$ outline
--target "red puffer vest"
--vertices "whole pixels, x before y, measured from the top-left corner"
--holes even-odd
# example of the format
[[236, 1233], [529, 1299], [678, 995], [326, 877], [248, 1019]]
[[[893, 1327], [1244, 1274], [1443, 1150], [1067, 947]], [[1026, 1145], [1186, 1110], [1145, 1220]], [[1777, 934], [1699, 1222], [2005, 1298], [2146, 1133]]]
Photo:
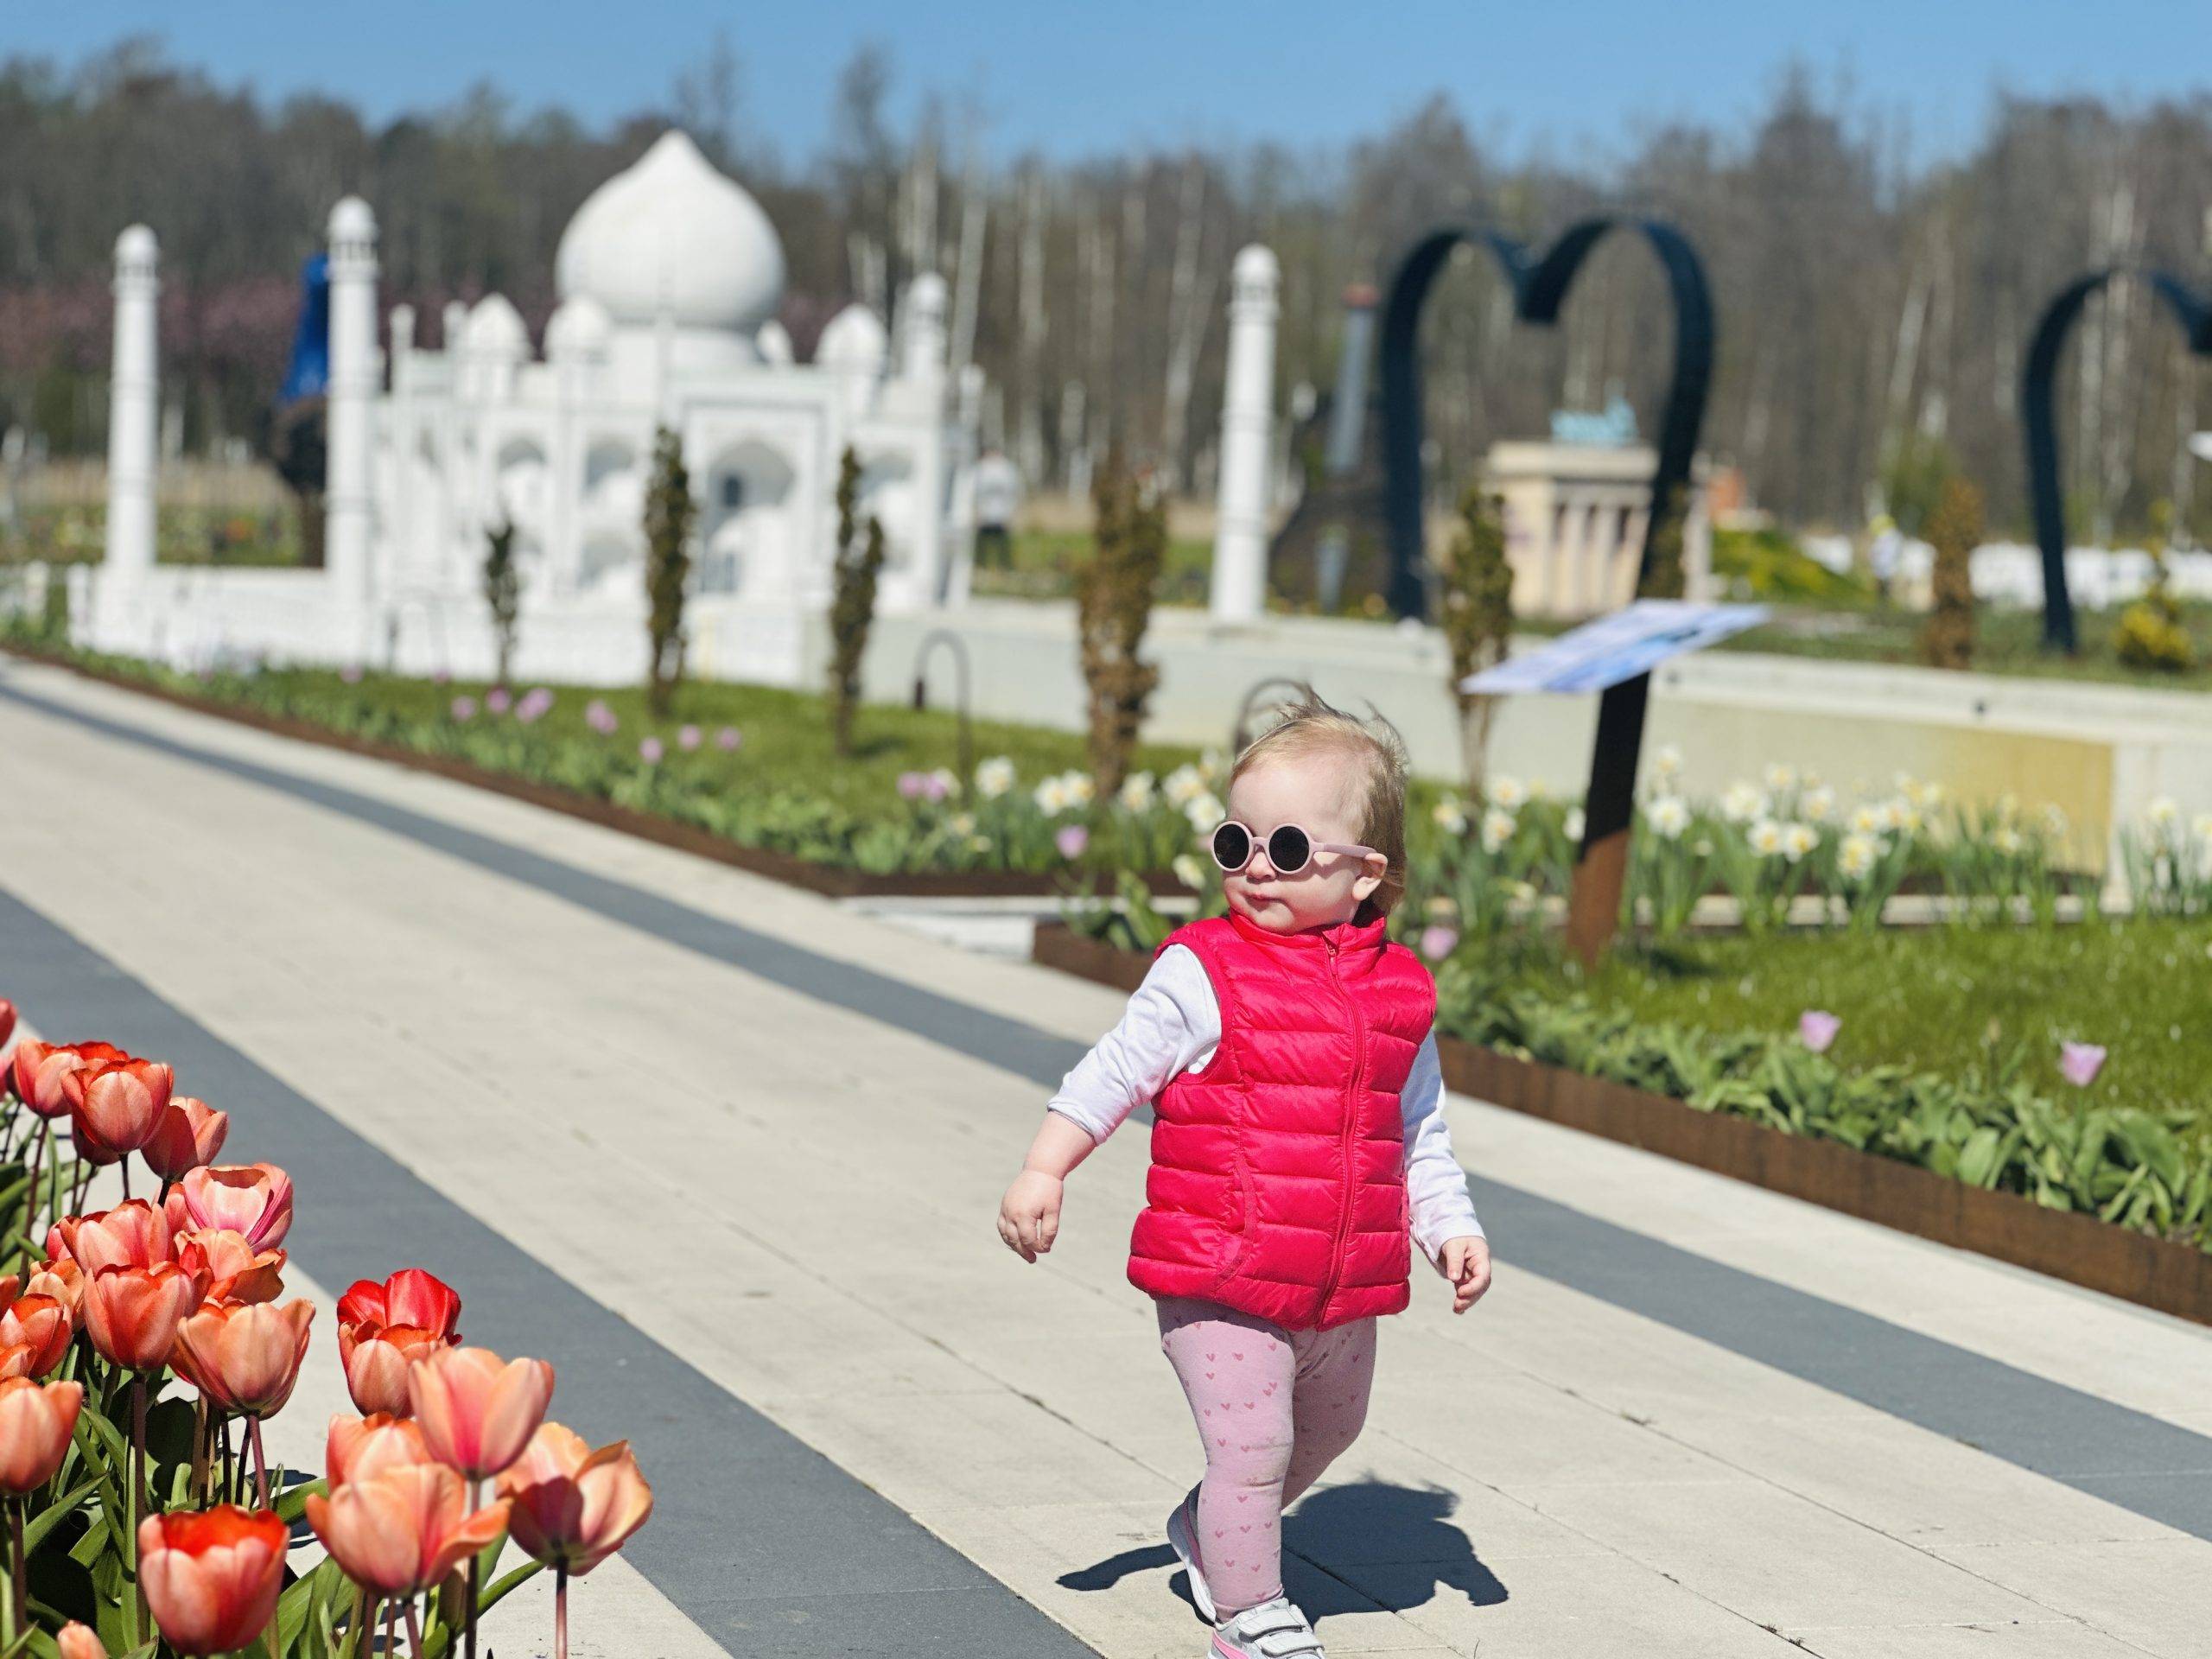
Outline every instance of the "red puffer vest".
[[1185, 944], [1204, 963], [1220, 1007], [1223, 1039], [1205, 1066], [1173, 1078], [1156, 1103], [1145, 1208], [1134, 1227], [1128, 1277], [1147, 1293], [1210, 1300], [1295, 1330], [1323, 1329], [1407, 1306], [1410, 1255], [1400, 1096], [1415, 1056], [1433, 1022], [1436, 994], [1429, 972], [1408, 950], [1386, 942], [1382, 918], [1300, 934], [1274, 934], [1233, 913], [1181, 927], [1160, 945]]

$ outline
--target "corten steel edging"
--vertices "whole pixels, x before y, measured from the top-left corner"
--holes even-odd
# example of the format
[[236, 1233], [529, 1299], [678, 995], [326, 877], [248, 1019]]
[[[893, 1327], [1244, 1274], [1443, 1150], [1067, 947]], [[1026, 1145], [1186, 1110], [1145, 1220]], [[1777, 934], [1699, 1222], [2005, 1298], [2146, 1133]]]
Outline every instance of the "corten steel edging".
[[[115, 674], [10, 642], [0, 651], [108, 686], [257, 730], [442, 777], [834, 899], [1052, 898], [1065, 891], [1061, 878], [1020, 871], [957, 871], [879, 874], [840, 868], [733, 841], [706, 829], [566, 788], [517, 777], [464, 760], [339, 732], [303, 719], [274, 715]], [[1188, 890], [1172, 873], [1158, 872], [1145, 877], [1151, 892], [1166, 897]]]
[[[2107, 1224], [2087, 1215], [2050, 1210], [2017, 1194], [1980, 1189], [1914, 1165], [1816, 1137], [1796, 1135], [1739, 1117], [1700, 1110], [1681, 1101], [1442, 1036], [1437, 1043], [1446, 1086], [1489, 1103], [1639, 1148], [1927, 1239], [1980, 1254], [2200, 1324], [2212, 1325], [2212, 1253]], [[1033, 960], [1116, 988], [1134, 988], [1148, 964], [1146, 957], [1084, 938], [1062, 925], [1038, 927]]]

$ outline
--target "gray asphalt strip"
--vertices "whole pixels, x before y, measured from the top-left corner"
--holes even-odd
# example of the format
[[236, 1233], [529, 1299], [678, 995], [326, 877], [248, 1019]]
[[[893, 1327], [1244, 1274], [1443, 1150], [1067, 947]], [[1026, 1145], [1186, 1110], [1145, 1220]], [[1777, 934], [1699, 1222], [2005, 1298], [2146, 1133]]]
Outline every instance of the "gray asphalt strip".
[[[2197, 1536], [2212, 1537], [2212, 1438], [1709, 1258], [1470, 1172], [1476, 1200], [1505, 1262]], [[683, 906], [648, 892], [369, 796], [180, 741], [3, 685], [0, 697], [109, 737], [232, 775], [377, 827], [698, 954], [972, 1056], [1047, 1089], [1057, 1084], [1084, 1046]]]

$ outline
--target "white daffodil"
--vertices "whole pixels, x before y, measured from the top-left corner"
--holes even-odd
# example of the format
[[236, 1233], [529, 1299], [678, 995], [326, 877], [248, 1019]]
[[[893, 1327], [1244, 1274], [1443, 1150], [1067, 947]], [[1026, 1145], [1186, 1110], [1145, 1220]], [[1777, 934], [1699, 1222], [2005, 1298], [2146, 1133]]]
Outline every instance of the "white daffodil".
[[2169, 827], [2177, 823], [2179, 817], [2179, 808], [2177, 803], [2169, 797], [2160, 797], [2153, 799], [2147, 806], [2145, 815], [2147, 821], [2153, 826], [2162, 829]]
[[1096, 797], [1096, 780], [1088, 773], [1071, 770], [1062, 775], [1061, 780], [1071, 804], [1077, 806], [1089, 805]]
[[1863, 804], [1853, 810], [1848, 825], [1854, 834], [1863, 837], [1878, 836], [1891, 828], [1886, 806], [1876, 804]]
[[1040, 811], [1048, 817], [1058, 816], [1068, 810], [1071, 804], [1064, 778], [1055, 776], [1044, 780], [1033, 790], [1033, 801]]
[[1787, 791], [1794, 787], [1797, 780], [1797, 775], [1795, 768], [1784, 763], [1772, 763], [1766, 767], [1764, 776], [1766, 785], [1769, 790], [1778, 792]]
[[1800, 822], [1793, 822], [1783, 826], [1782, 832], [1782, 852], [1789, 862], [1796, 863], [1815, 849], [1819, 840], [1818, 833], [1809, 824]]
[[963, 836], [971, 836], [976, 828], [976, 820], [970, 814], [960, 813], [953, 816], [949, 821], [948, 827], [954, 835]]
[[1130, 774], [1123, 782], [1117, 796], [1122, 807], [1132, 813], [1142, 812], [1149, 808], [1154, 800], [1155, 779], [1149, 771], [1141, 771]]
[[1778, 856], [1783, 852], [1783, 826], [1771, 818], [1761, 817], [1752, 824], [1747, 835], [1747, 842], [1752, 851], [1762, 856]]
[[1671, 841], [1679, 839], [1691, 823], [1691, 816], [1686, 803], [1678, 797], [1662, 796], [1653, 800], [1646, 810], [1646, 819], [1652, 830], [1664, 839]]
[[1808, 820], [1817, 823], [1827, 822], [1835, 810], [1835, 796], [1832, 788], [1823, 785], [1809, 789], [1801, 802], [1801, 810]]
[[1486, 791], [1490, 802], [1495, 806], [1510, 811], [1516, 809], [1529, 799], [1528, 788], [1517, 779], [1508, 776], [1501, 776], [1490, 783]]
[[996, 798], [1007, 793], [1014, 785], [1017, 776], [1015, 766], [1010, 757], [1001, 755], [986, 760], [978, 765], [975, 774], [977, 791], [986, 798]]
[[1206, 779], [1197, 766], [1186, 764], [1178, 767], [1168, 775], [1162, 785], [1162, 791], [1169, 804], [1179, 809], [1187, 807], [1191, 803], [1207, 791]]
[[1221, 823], [1225, 817], [1225, 809], [1220, 800], [1210, 792], [1204, 792], [1188, 803], [1185, 809], [1185, 816], [1194, 830], [1200, 834], [1209, 833]]
[[1945, 791], [1942, 784], [1931, 780], [1922, 785], [1916, 798], [1916, 803], [1924, 811], [1932, 811], [1942, 804], [1945, 798]]
[[1226, 769], [1227, 757], [1219, 748], [1209, 748], [1202, 753], [1198, 766], [1204, 779], [1209, 783], [1221, 777]]
[[1195, 891], [1202, 889], [1205, 882], [1205, 867], [1196, 855], [1186, 853], [1177, 855], [1173, 861], [1171, 867], [1174, 874], [1185, 886]]
[[1451, 798], [1439, 801], [1433, 810], [1432, 817], [1435, 824], [1448, 834], [1455, 836], [1464, 834], [1469, 825], [1465, 803]]
[[1846, 878], [1853, 881], [1862, 880], [1871, 874], [1881, 855], [1882, 847], [1878, 838], [1869, 834], [1854, 832], [1843, 838], [1839, 849], [1839, 869]]
[[1568, 808], [1564, 817], [1563, 826], [1565, 836], [1570, 842], [1580, 843], [1583, 839], [1586, 825], [1585, 812], [1580, 805]]
[[1680, 774], [1683, 763], [1682, 752], [1677, 745], [1669, 744], [1660, 747], [1653, 757], [1652, 768], [1654, 775], [1661, 779], [1670, 779]]
[[1917, 833], [1923, 827], [1923, 816], [1917, 805], [1910, 798], [1900, 797], [1887, 804], [1888, 826], [1892, 831], [1908, 836]]
[[958, 790], [957, 775], [947, 768], [939, 767], [928, 775], [934, 788], [931, 799], [947, 799]]
[[2191, 829], [2195, 836], [2201, 841], [2212, 841], [2212, 813], [2202, 813], [2196, 816], [2192, 822]]
[[1999, 855], [2008, 857], [2017, 855], [2023, 846], [2022, 836], [2009, 824], [2000, 824], [1991, 835], [1991, 845]]
[[1770, 810], [1767, 796], [1755, 785], [1746, 781], [1739, 781], [1731, 785], [1724, 796], [1722, 804], [1723, 816], [1732, 823], [1745, 823], [1763, 818]]
[[1484, 850], [1495, 855], [1511, 839], [1517, 823], [1513, 814], [1493, 806], [1484, 812], [1481, 827], [1481, 839]]

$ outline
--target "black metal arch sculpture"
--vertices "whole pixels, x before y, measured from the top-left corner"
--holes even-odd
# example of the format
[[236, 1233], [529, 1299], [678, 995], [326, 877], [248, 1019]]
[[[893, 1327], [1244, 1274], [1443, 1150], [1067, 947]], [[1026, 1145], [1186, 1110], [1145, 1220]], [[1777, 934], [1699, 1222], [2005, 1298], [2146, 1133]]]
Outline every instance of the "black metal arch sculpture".
[[2168, 272], [2117, 265], [2083, 275], [2059, 292], [2046, 308], [2031, 338], [2022, 378], [2022, 410], [2032, 508], [2044, 584], [2044, 638], [2045, 645], [2072, 655], [2078, 641], [2064, 563], [2066, 529], [2055, 408], [2056, 374], [2060, 351], [2088, 299], [2117, 276], [2139, 275], [2164, 302], [2182, 328], [2192, 355], [2212, 357], [2212, 302]]
[[[1682, 234], [1662, 221], [1604, 216], [1580, 221], [1563, 232], [1539, 258], [1516, 239], [1472, 224], [1445, 225], [1422, 237], [1402, 261], [1389, 284], [1382, 324], [1381, 388], [1387, 507], [1391, 549], [1389, 603], [1399, 616], [1422, 616], [1427, 608], [1423, 560], [1421, 394], [1418, 368], [1418, 330], [1422, 308], [1446, 257], [1463, 242], [1487, 248], [1510, 285], [1518, 321], [1554, 327], [1574, 277], [1595, 245], [1616, 227], [1639, 232], [1656, 253], [1668, 278], [1675, 315], [1675, 353], [1638, 569], [1638, 588], [1650, 569], [1654, 549], [1685, 498], [1709, 391], [1714, 348], [1714, 325], [1709, 289], [1696, 251]], [[1648, 674], [1610, 688], [1601, 695], [1581, 845], [1569, 903], [1567, 943], [1591, 963], [1614, 931], [1624, 888], [1628, 844], [1649, 684]]]

